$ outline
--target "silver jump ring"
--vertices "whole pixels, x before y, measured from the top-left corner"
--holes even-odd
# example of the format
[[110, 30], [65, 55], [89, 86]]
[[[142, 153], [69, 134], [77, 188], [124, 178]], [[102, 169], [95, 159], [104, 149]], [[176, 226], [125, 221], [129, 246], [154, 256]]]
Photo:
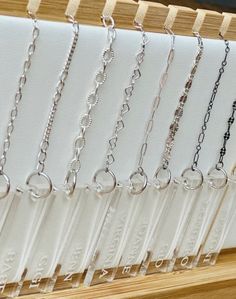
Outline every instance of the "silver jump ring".
[[[170, 183], [171, 179], [171, 172], [169, 168], [167, 168], [159, 167], [156, 172], [154, 176], [154, 180], [153, 183], [155, 187], [159, 190], [163, 190], [163, 189], [167, 188]], [[167, 180], [162, 185], [161, 183], [161, 179], [157, 177], [159, 176], [157, 175], [159, 175], [161, 171], [164, 171], [162, 170], [166, 171], [167, 175]], [[154, 181], [156, 180], [157, 182]]]
[[[29, 190], [32, 196], [37, 199], [44, 198], [48, 197], [51, 193], [53, 188], [52, 182], [50, 178], [46, 173], [42, 172], [34, 171], [36, 172], [31, 173], [26, 180], [26, 184], [29, 188]], [[29, 182], [31, 181], [33, 177], [35, 177], [36, 176], [41, 177], [45, 179], [45, 180], [48, 185], [45, 192], [41, 194], [40, 194], [35, 191], [34, 190], [33, 185]]]
[[139, 30], [142, 31], [143, 31], [143, 25], [135, 20], [132, 22], [134, 23], [134, 27]]
[[[93, 183], [96, 184], [97, 188], [97, 192], [101, 194], [107, 194], [112, 192], [115, 188], [117, 183], [115, 174], [110, 170], [106, 168], [102, 168], [95, 172], [93, 179]], [[112, 185], [108, 188], [105, 189], [103, 185], [97, 181], [99, 175], [103, 173], [107, 174], [111, 177], [112, 181]]]
[[208, 173], [208, 174], [206, 175], [211, 176], [212, 172], [216, 170], [222, 173], [223, 175], [223, 182], [220, 184], [216, 184], [215, 185], [214, 180], [213, 178], [208, 180], [209, 185], [214, 189], [221, 189], [225, 187], [228, 181], [228, 177], [227, 173], [224, 168], [220, 168], [216, 166], [216, 167], [211, 168]]
[[102, 18], [103, 25], [104, 27], [109, 28], [114, 28], [115, 24], [114, 20], [112, 16], [104, 15], [102, 15], [101, 20]]
[[[184, 180], [183, 184], [185, 189], [190, 190], [196, 190], [202, 186], [204, 179], [203, 175], [200, 169], [196, 167], [189, 167], [191, 168], [187, 168], [183, 171], [181, 176]], [[197, 173], [198, 175], [199, 173], [200, 178], [198, 184], [197, 184], [194, 186], [193, 186], [189, 183], [189, 179], [185, 176], [189, 171], [192, 171]]]
[[[148, 178], [145, 172], [141, 172], [138, 170], [134, 172], [130, 175], [129, 179], [130, 193], [134, 195], [136, 195], [140, 194], [146, 189], [148, 181]], [[143, 178], [143, 182], [141, 188], [136, 189], [134, 186], [134, 185], [133, 181], [132, 181], [135, 176], [136, 176], [139, 175]]]
[[10, 189], [10, 180], [8, 176], [3, 172], [1, 172], [0, 174], [0, 178], [1, 176], [4, 180], [6, 185], [5, 192], [1, 193], [0, 194], [0, 200], [5, 198], [9, 193]]
[[36, 20], [36, 16], [35, 13], [31, 12], [33, 11], [27, 10], [27, 13], [30, 18], [34, 21]]
[[65, 179], [64, 184], [66, 187], [66, 192], [68, 196], [72, 196], [74, 192], [76, 186], [77, 180], [77, 175], [75, 171], [69, 171], [67, 174], [66, 178]]

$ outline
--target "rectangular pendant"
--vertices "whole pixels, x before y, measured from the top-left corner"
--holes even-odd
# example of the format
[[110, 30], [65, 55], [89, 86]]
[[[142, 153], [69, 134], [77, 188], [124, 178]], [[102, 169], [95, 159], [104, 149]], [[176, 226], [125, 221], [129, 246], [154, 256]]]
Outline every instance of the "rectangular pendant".
[[1, 282], [1, 289], [3, 293], [6, 283], [12, 283], [12, 287], [8, 289], [8, 296], [17, 296], [21, 285], [22, 285], [22, 276], [25, 276], [25, 266], [29, 252], [38, 232], [42, 218], [47, 208], [47, 204], [45, 200], [41, 199], [34, 201], [28, 191], [21, 192], [17, 191], [15, 195], [10, 209], [4, 224], [2, 228], [2, 232], [0, 236], [1, 249], [0, 256], [0, 267], [2, 276], [5, 280]]
[[[58, 266], [60, 269], [57, 274], [58, 278], [58, 282], [55, 283], [55, 274], [54, 279], [55, 290], [62, 284], [67, 288], [78, 287], [81, 282], [81, 278], [85, 269], [87, 268], [89, 259], [92, 255], [98, 233], [101, 229], [102, 223], [109, 205], [110, 195], [99, 196], [93, 189], [82, 188], [80, 195], [80, 207], [76, 213], [76, 216], [71, 226], [66, 242], [64, 242], [59, 255]], [[54, 272], [58, 272], [56, 268]]]
[[118, 187], [112, 195], [110, 203], [97, 243], [93, 256], [92, 261], [89, 266], [85, 277], [84, 284], [88, 286], [89, 285], [97, 284], [113, 280], [116, 273], [116, 270], [121, 258], [122, 252], [125, 242], [132, 220], [132, 216], [135, 211], [136, 204], [135, 197], [131, 195], [126, 187]]
[[[167, 188], [163, 190], [157, 190], [158, 195], [161, 199], [161, 206], [160, 213], [156, 222], [154, 225], [150, 234], [150, 237], [146, 246], [140, 268], [140, 273], [143, 275], [154, 273], [162, 272], [166, 272], [167, 268], [167, 258], [172, 236], [172, 233], [169, 238], [166, 230], [170, 213], [170, 211], [174, 209], [174, 201], [175, 195], [177, 191], [177, 184], [172, 181]], [[173, 226], [172, 229], [173, 232]]]
[[236, 216], [235, 208], [236, 210], [235, 198], [236, 186], [235, 181], [229, 181], [228, 185], [222, 191], [221, 196], [218, 200], [218, 203], [211, 220], [207, 230], [202, 241], [197, 255], [195, 259], [195, 266], [210, 266], [215, 264], [218, 256], [223, 246], [225, 240]]
[[139, 271], [141, 263], [146, 252], [152, 233], [153, 228], [159, 220], [162, 214], [164, 206], [164, 201], [165, 191], [161, 192], [152, 186], [147, 186], [143, 193], [136, 195], [134, 200], [138, 201], [137, 202], [136, 213], [132, 216], [133, 220], [127, 239], [119, 265], [117, 269], [115, 278], [123, 278], [137, 275]]

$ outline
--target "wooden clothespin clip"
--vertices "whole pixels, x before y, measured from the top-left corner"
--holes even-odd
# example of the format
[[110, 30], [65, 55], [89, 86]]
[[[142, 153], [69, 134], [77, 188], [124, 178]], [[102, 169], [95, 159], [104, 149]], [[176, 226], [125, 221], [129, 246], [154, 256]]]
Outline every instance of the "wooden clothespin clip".
[[145, 29], [145, 31], [156, 32], [160, 32], [160, 33], [164, 32], [164, 26], [167, 16], [169, 12], [169, 8], [163, 4], [140, 0], [138, 3], [139, 4], [135, 19], [137, 22], [142, 24]]
[[197, 16], [196, 20], [194, 24], [193, 30], [200, 33], [199, 34], [203, 37], [212, 38], [219, 38], [220, 29], [223, 21], [224, 17], [223, 15], [215, 11], [197, 9]]

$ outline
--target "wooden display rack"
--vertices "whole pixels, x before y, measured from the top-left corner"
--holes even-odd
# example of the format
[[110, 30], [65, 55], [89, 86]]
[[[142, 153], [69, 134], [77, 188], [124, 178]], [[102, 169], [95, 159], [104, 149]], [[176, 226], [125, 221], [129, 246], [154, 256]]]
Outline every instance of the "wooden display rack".
[[[219, 32], [227, 39], [232, 40], [236, 40], [236, 15], [229, 13], [219, 13], [214, 11], [200, 10], [193, 10], [189, 8], [172, 5], [166, 6], [154, 2], [142, 1], [137, 2], [129, 0], [69, 0], [69, 6], [67, 0], [41, 0], [41, 4], [39, 0], [18, 0], [0, 0], [0, 14], [7, 15], [26, 17], [26, 6], [41, 19], [61, 21], [66, 21], [65, 16], [65, 11], [76, 18], [80, 23], [102, 26], [100, 16], [103, 14], [112, 15], [118, 28], [134, 29], [133, 24], [133, 19], [143, 24], [145, 31], [158, 32], [164, 32], [164, 26], [172, 29], [175, 34], [186, 35], [191, 36], [193, 31], [198, 31], [203, 37], [212, 38], [219, 38]], [[212, 267], [198, 268], [191, 271], [177, 272], [165, 274], [151, 275], [145, 277], [141, 276], [134, 278], [117, 280], [110, 284], [104, 284], [87, 288], [72, 289], [55, 292], [48, 294], [29, 295], [20, 298], [29, 299], [47, 299], [51, 298], [86, 299], [96, 298], [117, 299], [132, 298], [139, 299], [186, 298], [184, 299], [212, 298], [216, 299], [221, 297], [233, 299], [236, 298], [236, 250], [225, 250], [220, 256], [216, 266]]]

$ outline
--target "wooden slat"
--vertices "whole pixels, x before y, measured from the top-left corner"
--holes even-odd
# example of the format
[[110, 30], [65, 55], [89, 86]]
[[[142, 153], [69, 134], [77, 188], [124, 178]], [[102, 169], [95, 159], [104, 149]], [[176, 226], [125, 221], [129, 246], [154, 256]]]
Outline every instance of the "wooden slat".
[[[159, 32], [163, 32], [163, 24], [171, 27], [175, 34], [188, 35], [192, 35], [192, 29], [199, 32], [203, 37], [212, 38], [219, 38], [219, 31], [223, 32], [224, 36], [231, 40], [236, 40], [236, 14], [221, 14], [215, 11], [199, 10], [195, 11], [187, 7], [172, 5], [168, 7], [161, 4], [140, 0], [138, 3], [132, 0], [73, 0], [79, 4], [75, 16], [79, 23], [102, 26], [100, 17], [103, 13], [112, 15], [118, 28], [134, 29], [133, 22], [134, 18], [143, 23], [146, 31]], [[65, 11], [69, 0], [42, 0], [37, 14], [38, 18], [50, 20], [65, 21]], [[0, 14], [20, 16], [26, 16], [27, 0], [0, 0]], [[38, 0], [30, 0], [33, 2]]]
[[139, 7], [135, 18], [137, 22], [143, 24], [144, 27], [146, 31], [155, 32], [164, 32], [164, 26], [167, 16], [169, 12], [169, 8], [168, 7], [161, 4], [147, 1], [139, 1]]
[[236, 14], [227, 13], [223, 13], [224, 18], [223, 22], [221, 26], [221, 33], [224, 37], [225, 38], [231, 40], [231, 39], [235, 39], [236, 33]]
[[193, 27], [193, 30], [199, 32], [202, 37], [215, 38], [219, 38], [219, 34], [220, 30], [224, 17], [223, 15], [217, 12], [213, 11], [197, 9], [198, 14], [195, 23]]
[[165, 26], [172, 29], [172, 31], [176, 34], [184, 35], [188, 35], [192, 36], [193, 34], [193, 26], [195, 22], [197, 16], [197, 12], [194, 10], [187, 7], [177, 6], [173, 5], [169, 5], [170, 10], [165, 23]]
[[231, 299], [236, 298], [236, 253], [235, 250], [226, 252], [220, 255], [218, 262], [215, 267], [198, 268], [191, 271], [187, 271], [164, 274], [152, 275], [142, 277], [138, 277], [130, 279], [123, 279], [115, 281], [112, 283], [95, 286], [88, 288], [73, 289], [47, 294], [32, 295], [21, 297], [23, 299], [57, 299], [61, 298], [74, 299], [97, 299], [101, 298], [112, 299], [123, 299], [127, 298], [140, 299], [152, 299], [156, 298], [161, 299], [167, 298], [190, 299], [203, 299], [207, 298], [222, 299], [222, 295], [226, 299]]

